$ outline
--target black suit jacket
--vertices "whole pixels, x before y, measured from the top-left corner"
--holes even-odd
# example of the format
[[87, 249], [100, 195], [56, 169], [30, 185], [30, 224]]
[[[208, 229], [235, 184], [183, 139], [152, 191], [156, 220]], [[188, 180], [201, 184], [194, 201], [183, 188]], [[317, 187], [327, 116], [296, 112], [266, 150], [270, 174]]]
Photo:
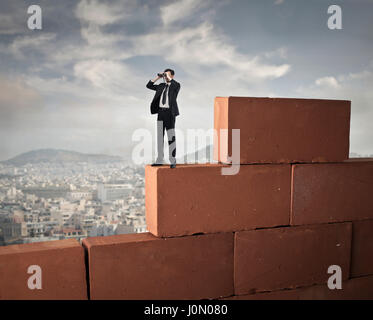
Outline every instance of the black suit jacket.
[[[171, 83], [168, 92], [168, 99], [171, 110], [171, 113], [175, 116], [179, 115], [179, 111], [177, 103], [177, 96], [180, 89], [180, 83], [173, 79], [172, 78]], [[159, 104], [161, 97], [161, 95], [166, 84], [165, 83], [161, 83], [157, 85], [155, 84], [150, 80], [149, 81], [146, 86], [148, 88], [156, 91], [155, 95], [152, 101], [150, 106], [151, 114], [153, 114], [158, 113], [159, 109]]]

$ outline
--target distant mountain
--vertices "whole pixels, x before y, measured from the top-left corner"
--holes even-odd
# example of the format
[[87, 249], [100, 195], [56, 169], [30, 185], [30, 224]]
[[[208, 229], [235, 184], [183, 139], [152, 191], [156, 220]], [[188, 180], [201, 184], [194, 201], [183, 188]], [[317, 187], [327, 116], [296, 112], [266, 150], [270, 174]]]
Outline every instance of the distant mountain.
[[[117, 156], [112, 156], [101, 154], [87, 154], [69, 150], [46, 148], [48, 149], [43, 149], [33, 150], [16, 156], [10, 159], [4, 161], [0, 161], [0, 163], [9, 165], [20, 166], [30, 163], [34, 164], [39, 163], [57, 163], [61, 164], [66, 163], [71, 163], [84, 162], [96, 164], [98, 163], [119, 162], [124, 160], [124, 158]], [[213, 147], [211, 144], [206, 147], [178, 158], [177, 159], [177, 163], [193, 163], [198, 161], [196, 160], [207, 160], [207, 162], [213, 161], [213, 157], [209, 155]], [[369, 157], [373, 157], [373, 155], [362, 155], [352, 152], [350, 154], [350, 158]], [[203, 156], [198, 158], [199, 152]]]
[[73, 151], [58, 149], [38, 149], [23, 153], [12, 158], [1, 162], [1, 163], [10, 165], [21, 166], [30, 163], [34, 164], [39, 163], [57, 163], [61, 164], [74, 162], [75, 163], [79, 162], [96, 163], [118, 162], [124, 160], [118, 156], [112, 156], [101, 154], [87, 154]]

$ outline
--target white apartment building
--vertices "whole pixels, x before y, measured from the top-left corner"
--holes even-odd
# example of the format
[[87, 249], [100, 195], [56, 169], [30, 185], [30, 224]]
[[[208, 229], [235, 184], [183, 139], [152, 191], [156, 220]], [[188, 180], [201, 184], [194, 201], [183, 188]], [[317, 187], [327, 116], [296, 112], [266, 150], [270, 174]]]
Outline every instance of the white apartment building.
[[98, 199], [102, 202], [110, 201], [127, 198], [132, 190], [134, 188], [129, 184], [99, 184], [98, 187], [97, 191], [97, 195]]

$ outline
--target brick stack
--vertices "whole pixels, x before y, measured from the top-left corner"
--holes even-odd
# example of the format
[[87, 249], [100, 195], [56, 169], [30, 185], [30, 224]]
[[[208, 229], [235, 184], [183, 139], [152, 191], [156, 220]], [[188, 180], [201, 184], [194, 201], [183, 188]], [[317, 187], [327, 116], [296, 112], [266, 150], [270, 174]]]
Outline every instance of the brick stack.
[[[147, 233], [103, 237], [87, 238], [82, 242], [85, 248], [89, 299], [342, 299], [373, 299], [373, 159], [348, 159], [349, 146], [350, 102], [333, 100], [281, 99], [234, 97], [217, 97], [215, 101], [215, 128], [218, 132], [214, 145], [214, 156], [218, 164], [201, 164], [179, 165], [175, 168], [146, 166], [145, 174]], [[15, 246], [0, 249], [0, 298], [86, 298], [85, 270], [81, 247], [75, 242], [56, 241], [56, 243]], [[221, 169], [230, 166], [226, 163], [232, 151], [231, 129], [240, 129], [240, 168], [236, 175], [221, 175]], [[41, 264], [45, 278], [43, 282], [45, 290], [31, 292], [26, 286], [27, 279], [26, 268], [33, 264]], [[328, 289], [327, 282], [329, 276], [328, 267], [338, 265], [342, 271], [342, 289]], [[228, 129], [229, 135], [220, 134], [220, 129]]]
[[0, 300], [84, 300], [88, 298], [87, 294], [86, 271], [84, 257], [84, 250], [77, 240], [70, 239], [65, 240], [53, 241], [8, 246], [0, 247]]
[[[333, 100], [279, 99], [235, 97], [217, 97], [215, 101], [215, 130], [228, 129], [228, 137], [218, 134], [214, 144], [214, 155], [219, 164], [204, 164], [178, 165], [177, 169], [147, 166], [145, 171], [146, 189], [146, 216], [149, 233], [142, 235], [111, 237], [86, 240], [90, 258], [91, 298], [137, 299], [207, 299], [227, 297], [231, 299], [330, 299], [373, 298], [373, 209], [373, 159], [348, 160], [350, 116], [350, 102]], [[231, 129], [240, 129], [240, 169], [237, 175], [222, 175], [221, 172], [232, 150]], [[327, 288], [328, 268], [333, 264], [342, 268], [343, 290]]]

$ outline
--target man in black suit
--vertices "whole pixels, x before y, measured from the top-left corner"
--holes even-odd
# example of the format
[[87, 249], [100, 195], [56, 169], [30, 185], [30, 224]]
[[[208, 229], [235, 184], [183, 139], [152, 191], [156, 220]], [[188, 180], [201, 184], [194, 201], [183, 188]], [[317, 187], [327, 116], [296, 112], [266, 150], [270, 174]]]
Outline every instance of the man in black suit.
[[[176, 118], [179, 114], [178, 106], [176, 101], [178, 93], [180, 89], [180, 83], [173, 79], [175, 74], [174, 70], [170, 69], [165, 69], [163, 73], [161, 73], [154, 79], [149, 81], [146, 86], [148, 88], [156, 91], [155, 95], [150, 105], [151, 113], [154, 114], [158, 113], [157, 122], [157, 144], [158, 154], [156, 162], [151, 165], [154, 166], [159, 166], [163, 164], [164, 153], [163, 155], [164, 147], [164, 131], [167, 130], [170, 166], [172, 168], [176, 168], [176, 147], [175, 124]], [[163, 78], [166, 82], [158, 84], [159, 85], [154, 84], [157, 80]]]

